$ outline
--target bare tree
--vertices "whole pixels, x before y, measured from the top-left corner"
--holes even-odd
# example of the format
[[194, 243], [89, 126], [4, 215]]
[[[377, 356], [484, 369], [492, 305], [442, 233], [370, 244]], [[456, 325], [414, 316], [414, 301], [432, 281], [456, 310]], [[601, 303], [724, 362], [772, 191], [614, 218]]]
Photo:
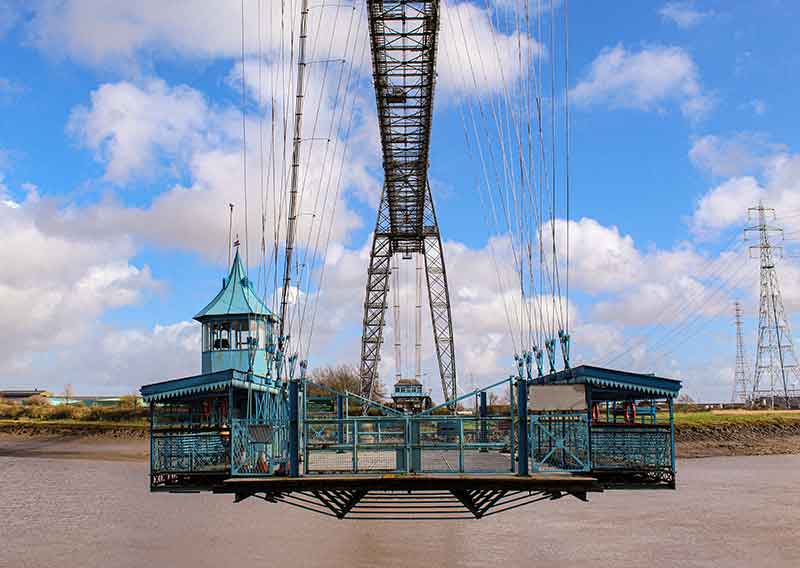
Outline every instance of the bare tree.
[[68, 405], [71, 403], [71, 399], [73, 398], [74, 394], [73, 386], [69, 383], [64, 386], [63, 398], [64, 396], [64, 403]]
[[[339, 392], [344, 392], [359, 393], [361, 388], [359, 372], [354, 365], [342, 364], [335, 366], [331, 365], [315, 369], [311, 372], [310, 377], [311, 381]], [[383, 385], [378, 379], [373, 383], [373, 400], [382, 400], [386, 394]]]

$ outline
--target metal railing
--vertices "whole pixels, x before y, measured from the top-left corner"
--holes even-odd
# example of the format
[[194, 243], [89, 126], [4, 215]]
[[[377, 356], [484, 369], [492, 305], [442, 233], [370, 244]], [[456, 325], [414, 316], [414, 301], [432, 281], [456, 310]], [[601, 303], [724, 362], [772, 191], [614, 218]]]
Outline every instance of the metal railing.
[[274, 474], [288, 463], [288, 421], [284, 415], [268, 423], [255, 423], [246, 419], [236, 419], [232, 421], [231, 440], [231, 474], [235, 476], [264, 475]]
[[598, 425], [592, 427], [591, 437], [593, 469], [598, 470], [622, 469], [626, 470], [671, 469], [673, 461], [672, 454], [671, 432], [669, 426]]
[[209, 473], [226, 472], [229, 466], [228, 437], [229, 431], [217, 432], [163, 433], [153, 432], [151, 439], [151, 470], [152, 474], [165, 473]]
[[306, 419], [303, 424], [304, 473], [368, 472], [485, 473], [513, 471], [513, 457], [512, 422], [510, 417], [438, 416], [418, 416], [356, 417], [338, 419]]
[[589, 446], [589, 433], [588, 418], [585, 413], [565, 413], [563, 414], [553, 414], [531, 415], [529, 419], [529, 428], [528, 432], [531, 462], [531, 470], [535, 472], [546, 471], [579, 472], [589, 471], [592, 467]]

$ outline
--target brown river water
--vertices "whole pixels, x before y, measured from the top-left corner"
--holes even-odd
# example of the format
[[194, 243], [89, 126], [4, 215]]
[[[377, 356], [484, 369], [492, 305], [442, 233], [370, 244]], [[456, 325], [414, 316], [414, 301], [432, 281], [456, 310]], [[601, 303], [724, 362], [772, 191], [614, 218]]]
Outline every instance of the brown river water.
[[607, 492], [593, 496], [588, 504], [571, 498], [537, 504], [478, 521], [372, 522], [337, 520], [251, 499], [235, 505], [229, 496], [150, 494], [147, 489], [147, 467], [140, 461], [107, 461], [0, 456], [0, 567], [181, 567], [204, 568], [326, 566], [361, 567], [388, 566], [591, 566], [770, 567], [800, 567], [800, 455], [696, 459], [680, 461], [678, 491]]

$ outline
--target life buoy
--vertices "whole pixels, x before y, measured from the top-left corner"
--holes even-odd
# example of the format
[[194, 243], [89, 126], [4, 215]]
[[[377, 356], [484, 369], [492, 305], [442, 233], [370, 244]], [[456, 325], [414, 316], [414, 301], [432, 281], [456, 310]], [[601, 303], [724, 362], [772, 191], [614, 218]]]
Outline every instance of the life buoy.
[[624, 413], [625, 423], [631, 425], [635, 423], [636, 417], [636, 405], [632, 402], [625, 402]]
[[593, 403], [591, 411], [591, 417], [593, 422], [599, 422], [600, 412], [598, 403]]

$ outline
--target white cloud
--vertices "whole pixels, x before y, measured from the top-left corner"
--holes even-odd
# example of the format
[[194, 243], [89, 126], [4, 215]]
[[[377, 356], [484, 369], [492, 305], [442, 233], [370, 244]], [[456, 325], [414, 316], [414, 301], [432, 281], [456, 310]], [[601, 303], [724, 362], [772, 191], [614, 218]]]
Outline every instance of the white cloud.
[[[155, 58], [208, 59], [239, 59], [242, 51], [242, 8], [238, 2], [220, 2], [216, 0], [187, 0], [119, 2], [115, 0], [63, 0], [59, 2], [40, 2], [28, 26], [29, 39], [38, 48], [55, 57], [69, 57], [92, 66], [107, 66], [135, 73]], [[366, 5], [351, 6], [333, 3], [310, 10], [308, 20], [307, 60], [312, 61], [341, 57], [349, 43], [364, 45], [368, 32], [366, 24]], [[272, 59], [280, 57], [282, 43], [288, 46], [291, 40], [296, 46], [300, 15], [299, 4], [273, 1], [264, 3], [246, 2], [244, 6], [244, 48], [247, 56], [263, 55]], [[261, 8], [261, 24], [258, 17], [259, 4]], [[283, 54], [288, 61], [288, 49]]]
[[630, 108], [642, 110], [663, 110], [666, 103], [673, 102], [679, 104], [682, 114], [691, 119], [698, 119], [708, 114], [714, 105], [713, 97], [702, 89], [696, 64], [688, 52], [678, 47], [648, 46], [637, 52], [629, 51], [621, 45], [603, 50], [592, 63], [586, 77], [572, 89], [571, 96], [574, 103], [580, 106], [603, 104], [613, 108]]
[[[266, 122], [262, 130], [258, 116], [247, 116], [247, 181], [249, 201], [245, 220], [241, 114], [232, 108], [213, 108], [198, 91], [185, 86], [171, 87], [158, 79], [138, 85], [126, 81], [103, 85], [92, 93], [91, 104], [73, 111], [69, 127], [106, 165], [105, 178], [122, 183], [158, 172], [180, 174], [191, 182], [168, 187], [143, 206], [126, 206], [109, 197], [95, 205], [84, 207], [58, 207], [49, 202], [39, 207], [39, 214], [46, 216], [53, 231], [76, 231], [99, 238], [105, 235], [125, 235], [164, 246], [198, 252], [217, 262], [228, 231], [227, 204], [236, 203], [235, 228], [244, 242], [246, 221], [253, 263], [257, 262], [263, 220], [268, 246], [274, 225], [285, 221], [285, 210], [278, 206], [279, 197], [286, 186], [291, 139], [272, 132], [270, 109], [263, 109]], [[356, 98], [346, 165], [342, 166], [346, 145], [343, 130], [330, 127], [350, 120], [348, 115], [342, 116], [342, 104], [334, 108], [334, 97], [321, 97], [319, 109], [304, 122], [299, 191], [298, 243], [316, 242], [318, 232], [333, 222], [332, 238], [342, 240], [362, 222], [346, 203], [346, 195], [370, 196], [380, 189], [371, 172], [379, 162], [373, 113], [365, 111], [369, 102]], [[281, 109], [277, 109], [276, 129], [281, 129]], [[335, 195], [341, 177], [342, 194]]]
[[683, 29], [688, 29], [697, 25], [705, 19], [711, 16], [714, 12], [704, 12], [697, 9], [693, 1], [672, 1], [667, 3], [659, 10], [659, 14], [666, 20], [671, 21], [679, 27]]
[[[154, 57], [170, 57], [212, 59], [239, 59], [241, 55], [241, 13], [239, 4], [227, 7], [214, 0], [189, 0], [120, 2], [109, 0], [65, 0], [39, 4], [27, 28], [32, 43], [47, 53], [57, 57], [67, 56], [93, 66], [110, 66], [137, 76]], [[473, 58], [479, 89], [496, 90], [520, 73], [514, 64], [518, 45], [528, 52], [537, 53], [541, 45], [526, 35], [501, 33], [493, 21], [497, 15], [473, 2], [443, 2], [441, 8], [441, 29], [438, 67], [440, 92], [452, 94], [472, 85], [473, 79], [465, 48], [477, 54], [478, 45], [486, 59], [482, 62]], [[368, 34], [366, 10], [335, 4], [310, 11], [307, 60], [316, 61], [344, 58], [356, 60], [356, 72], [368, 77], [372, 72], [367, 44]], [[245, 52], [248, 59], [262, 54], [269, 61], [289, 63], [288, 49], [281, 50], [281, 44], [288, 46], [292, 31], [296, 33], [299, 23], [299, 8], [292, 14], [290, 5], [279, 2], [265, 2], [262, 6], [261, 42], [259, 47], [259, 28], [256, 3], [247, 3], [245, 7]], [[312, 72], [319, 66], [311, 65], [306, 69]]]
[[137, 303], [150, 291], [159, 287], [147, 266], [135, 266], [129, 262], [135, 251], [127, 239], [119, 237], [99, 241], [75, 235], [53, 235], [37, 224], [34, 213], [38, 197], [31, 191], [22, 203], [0, 197], [0, 265], [8, 268], [0, 273], [0, 311], [8, 331], [0, 348], [1, 372], [6, 371], [11, 379], [26, 366], [26, 362], [60, 348], [74, 347], [90, 334], [99, 317], [108, 310]]
[[[697, 234], [715, 234], [732, 226], [742, 225], [746, 218], [748, 208], [757, 205], [758, 200], [762, 200], [765, 205], [776, 210], [780, 226], [789, 231], [800, 229], [795, 213], [800, 209], [800, 155], [790, 153], [785, 146], [769, 142], [763, 137], [746, 133], [724, 138], [710, 136], [697, 142], [693, 151], [693, 161], [717, 175], [728, 174], [732, 176], [710, 190], [699, 199], [691, 220], [692, 229]], [[752, 175], [747, 176], [739, 175], [748, 170]]]
[[772, 143], [765, 134], [746, 132], [741, 132], [725, 137], [714, 135], [706, 135], [695, 140], [689, 153], [690, 160], [699, 168], [708, 172], [715, 177], [730, 177], [761, 172], [775, 156], [786, 151], [786, 146]]
[[140, 86], [127, 82], [102, 85], [91, 94], [91, 106], [77, 106], [71, 114], [67, 129], [89, 148], [95, 151], [99, 160], [107, 164], [105, 178], [122, 183], [137, 175], [154, 175], [159, 166], [158, 159], [162, 154], [173, 161], [186, 161], [192, 154], [200, 149], [223, 144], [229, 133], [225, 131], [225, 120], [233, 119], [211, 109], [202, 94], [186, 86], [169, 87], [163, 80], [151, 79]]
[[699, 200], [692, 219], [693, 228], [697, 232], [709, 231], [714, 232], [728, 227], [734, 224], [742, 224], [746, 217], [748, 207], [755, 206], [760, 198], [764, 197], [764, 191], [755, 178], [751, 177], [742, 177], [727, 180], [707, 193]]
[[437, 88], [442, 96], [486, 94], [509, 88], [524, 72], [518, 64], [520, 56], [526, 61], [539, 55], [543, 49], [542, 45], [524, 32], [516, 31], [505, 33], [499, 30], [496, 23], [497, 16], [493, 11], [469, 2], [446, 2], [441, 5], [441, 29], [439, 37], [440, 43], [437, 64]]

